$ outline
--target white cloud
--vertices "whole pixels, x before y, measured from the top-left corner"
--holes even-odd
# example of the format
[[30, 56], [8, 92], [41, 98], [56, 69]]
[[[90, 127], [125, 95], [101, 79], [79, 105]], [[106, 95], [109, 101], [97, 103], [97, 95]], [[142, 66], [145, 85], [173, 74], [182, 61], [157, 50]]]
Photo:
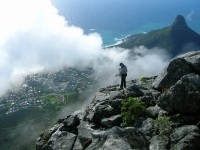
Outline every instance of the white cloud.
[[[154, 74], [158, 73], [165, 63], [167, 61], [162, 59], [159, 54], [149, 54], [138, 57], [129, 61], [128, 56], [128, 52], [121, 49], [106, 50], [102, 49], [102, 40], [99, 34], [95, 33], [88, 35], [84, 34], [84, 31], [80, 28], [68, 25], [66, 19], [58, 14], [58, 10], [53, 6], [50, 0], [16, 0], [18, 1], [10, 0], [0, 0], [0, 23], [1, 21], [0, 31], [0, 93], [4, 92], [14, 81], [19, 81], [23, 76], [46, 69], [57, 69], [63, 66], [68, 66], [73, 67], [77, 66], [82, 67], [90, 65], [94, 66], [99, 74], [108, 75], [108, 78], [113, 77], [116, 72], [119, 63], [122, 61], [126, 63], [130, 69], [130, 74], [133, 70], [131, 77], [138, 77], [140, 75], [147, 74], [150, 70], [150, 74]], [[152, 66], [156, 66], [153, 70]]]

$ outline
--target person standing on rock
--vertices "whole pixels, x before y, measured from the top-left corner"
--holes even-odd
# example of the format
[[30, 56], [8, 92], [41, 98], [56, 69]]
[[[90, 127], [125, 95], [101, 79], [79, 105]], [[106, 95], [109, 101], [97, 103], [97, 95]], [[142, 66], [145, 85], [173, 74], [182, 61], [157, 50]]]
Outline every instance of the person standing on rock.
[[123, 89], [123, 87], [126, 88], [126, 81], [127, 71], [128, 71], [126, 66], [122, 63], [120, 63], [120, 67], [121, 67], [119, 70], [119, 74], [115, 76], [120, 76], [121, 78], [121, 83], [120, 88]]

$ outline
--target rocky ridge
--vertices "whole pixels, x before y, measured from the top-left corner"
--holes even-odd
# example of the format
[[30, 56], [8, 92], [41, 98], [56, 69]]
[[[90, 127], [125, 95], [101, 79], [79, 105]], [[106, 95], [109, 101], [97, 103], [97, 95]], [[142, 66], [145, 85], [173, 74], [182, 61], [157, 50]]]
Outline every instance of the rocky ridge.
[[160, 29], [153, 30], [145, 34], [137, 34], [131, 35], [123, 39], [121, 44], [114, 46], [130, 49], [131, 51], [136, 47], [140, 46], [144, 46], [150, 49], [153, 48], [158, 47], [167, 50], [172, 56], [176, 56], [182, 53], [183, 52], [188, 52], [192, 50], [199, 50], [200, 46], [200, 35], [189, 27], [186, 22], [184, 17], [181, 15], [177, 15], [171, 26]]
[[[36, 150], [112, 150], [129, 150], [133, 149], [150, 150], [196, 150], [200, 149], [199, 112], [200, 114], [200, 51], [193, 51], [195, 52], [190, 52], [173, 59], [160, 75], [156, 77], [143, 78], [134, 80], [127, 82], [127, 90], [120, 90], [117, 85], [110, 86], [99, 90], [91, 102], [87, 107], [77, 111], [70, 115], [64, 118], [59, 120], [55, 126], [43, 132], [38, 139], [36, 145]], [[124, 126], [121, 110], [122, 101], [128, 97], [134, 97], [138, 98], [145, 103], [147, 113], [143, 116], [138, 118], [128, 126]], [[159, 118], [165, 119], [168, 121], [161, 120], [161, 125], [168, 123], [164, 128], [165, 132], [160, 132], [158, 127], [155, 122], [159, 123]]]

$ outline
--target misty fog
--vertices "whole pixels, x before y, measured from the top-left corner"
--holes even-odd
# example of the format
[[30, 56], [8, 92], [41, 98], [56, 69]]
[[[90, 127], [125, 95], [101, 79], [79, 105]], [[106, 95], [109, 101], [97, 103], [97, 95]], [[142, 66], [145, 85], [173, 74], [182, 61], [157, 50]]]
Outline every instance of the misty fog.
[[6, 2], [0, 1], [0, 18], [1, 22], [0, 35], [0, 92], [1, 94], [13, 85], [17, 84], [22, 81], [24, 76], [34, 73], [46, 70], [57, 70], [63, 67], [77, 67], [82, 69], [85, 67], [93, 67], [98, 75], [106, 78], [107, 82], [111, 84], [116, 80], [114, 77], [118, 70], [120, 61], [128, 66], [128, 79], [133, 79], [142, 76], [149, 76], [158, 74], [161, 71], [168, 61], [170, 57], [164, 50], [156, 49], [149, 51], [143, 47], [136, 48], [133, 50], [135, 54], [134, 57], [130, 57], [128, 50], [116, 48], [108, 49], [103, 49], [102, 40], [101, 36], [97, 33], [88, 34], [84, 34], [83, 29], [73, 26], [69, 26], [66, 18], [58, 14], [58, 11], [52, 4], [50, 0], [21, 0], [15, 1], [7, 0]]

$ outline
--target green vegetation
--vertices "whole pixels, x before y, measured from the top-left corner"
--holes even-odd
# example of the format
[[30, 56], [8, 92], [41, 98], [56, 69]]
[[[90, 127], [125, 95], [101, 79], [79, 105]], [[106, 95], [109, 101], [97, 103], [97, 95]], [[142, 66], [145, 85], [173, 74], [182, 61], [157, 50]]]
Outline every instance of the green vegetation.
[[0, 149], [3, 150], [35, 150], [35, 146], [36, 140], [40, 132], [46, 128], [48, 128], [52, 126], [55, 122], [54, 118], [56, 117], [57, 113], [53, 112], [46, 112], [40, 108], [34, 108], [32, 109], [27, 109], [18, 111], [14, 113], [8, 114], [0, 117], [0, 123], [1, 121], [0, 128], [1, 132], [0, 137]]
[[43, 96], [38, 97], [38, 99], [47, 101], [51, 103], [54, 103], [59, 102], [59, 98], [58, 100], [57, 94], [52, 93], [54, 94], [50, 94]]
[[130, 97], [122, 101], [121, 109], [122, 119], [123, 122], [125, 126], [131, 125], [136, 120], [140, 117], [144, 116], [146, 113], [146, 108], [144, 102], [143, 102], [140, 100], [136, 98], [135, 98]]
[[51, 136], [51, 131], [50, 133], [48, 129], [47, 129], [39, 135], [41, 139], [45, 141], [45, 143], [48, 141]]
[[147, 77], [143, 77], [139, 80], [142, 82], [146, 83], [148, 79]]
[[153, 122], [155, 126], [158, 130], [159, 134], [166, 134], [170, 133], [172, 129], [170, 123], [170, 117], [166, 116], [160, 116], [162, 117], [158, 117], [158, 118], [153, 121], [155, 122]]
[[123, 43], [118, 46], [122, 47], [127, 48], [132, 48], [136, 46], [140, 46], [142, 45], [148, 48], [159, 47], [164, 48], [168, 50], [170, 50], [174, 48], [174, 45], [171, 36], [171, 27], [167, 27], [162, 29], [152, 31], [147, 34], [140, 34], [132, 35], [130, 38], [129, 36], [130, 40], [131, 41]]
[[[41, 96], [36, 97], [36, 99], [46, 101], [47, 103], [45, 106], [36, 108], [23, 109], [14, 113], [9, 114], [0, 116], [0, 128], [1, 132], [0, 137], [0, 149], [3, 150], [35, 150], [35, 146], [36, 140], [40, 133], [54, 124], [55, 124], [57, 115], [58, 115], [63, 108], [69, 105], [69, 107], [74, 105], [75, 103], [76, 107], [79, 102], [83, 103], [86, 99], [90, 92], [78, 93], [78, 94], [74, 92], [72, 93], [62, 93], [55, 94], [57, 93], [51, 93], [47, 95]], [[44, 139], [48, 139], [48, 132], [46, 132], [42, 135]]]
[[[162, 48], [170, 52], [174, 56], [181, 52], [181, 50], [197, 50], [200, 46], [200, 35], [191, 29], [185, 24], [179, 25], [181, 24], [177, 25], [174, 25], [161, 29], [150, 31], [149, 33], [145, 34], [137, 34], [127, 37], [124, 42], [118, 45], [119, 47], [131, 49], [135, 47], [142, 46], [144, 46], [151, 49], [152, 48], [157, 47]], [[191, 44], [189, 43], [193, 43], [193, 45]]]

